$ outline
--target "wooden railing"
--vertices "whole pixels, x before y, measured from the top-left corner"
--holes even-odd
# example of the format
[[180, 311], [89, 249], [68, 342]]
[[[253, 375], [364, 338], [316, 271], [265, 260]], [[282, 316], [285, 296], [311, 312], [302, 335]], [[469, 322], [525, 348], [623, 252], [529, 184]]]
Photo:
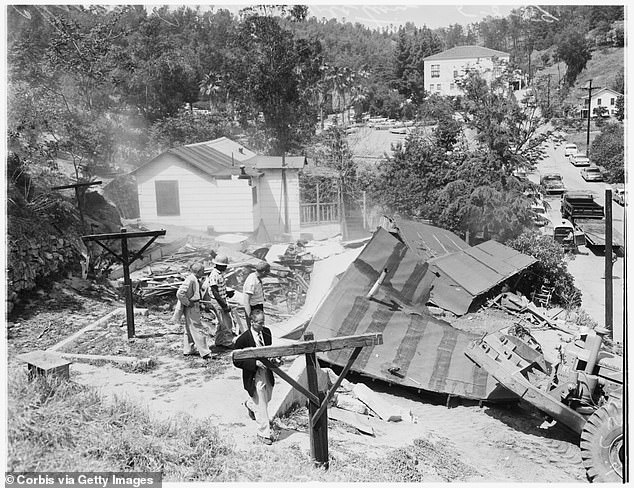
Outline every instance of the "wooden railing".
[[309, 203], [305, 204], [300, 204], [300, 224], [311, 224], [334, 223], [339, 221], [339, 207], [337, 203]]

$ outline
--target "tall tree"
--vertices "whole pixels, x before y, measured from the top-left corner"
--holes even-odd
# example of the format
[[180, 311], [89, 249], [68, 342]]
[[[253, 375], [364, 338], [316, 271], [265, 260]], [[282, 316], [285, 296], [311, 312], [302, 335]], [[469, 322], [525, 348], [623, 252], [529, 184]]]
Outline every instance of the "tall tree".
[[272, 154], [281, 154], [295, 148], [299, 147], [302, 134], [311, 133], [317, 120], [317, 111], [311, 103], [310, 89], [320, 81], [321, 48], [318, 42], [295, 38], [292, 32], [281, 27], [279, 19], [273, 16], [263, 16], [246, 12], [238, 31], [235, 47], [239, 50], [240, 62], [235, 72], [238, 89], [238, 110], [242, 116], [243, 125], [256, 120], [258, 113], [262, 112], [264, 119], [264, 128]]
[[567, 68], [565, 76], [565, 81], [568, 86], [573, 86], [577, 77], [586, 66], [587, 62], [592, 56], [588, 42], [585, 37], [584, 31], [581, 31], [576, 27], [569, 27], [562, 32], [558, 39], [555, 54], [556, 58], [566, 63]]

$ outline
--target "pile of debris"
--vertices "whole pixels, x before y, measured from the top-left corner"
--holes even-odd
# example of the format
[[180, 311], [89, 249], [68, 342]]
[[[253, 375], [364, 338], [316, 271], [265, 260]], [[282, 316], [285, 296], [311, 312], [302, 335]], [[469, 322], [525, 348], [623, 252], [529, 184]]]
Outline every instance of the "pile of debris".
[[[228, 289], [241, 292], [244, 282], [249, 274], [254, 271], [257, 264], [266, 258], [269, 248], [260, 248], [252, 252], [245, 253], [221, 247], [215, 250], [209, 245], [198, 245], [187, 243], [173, 254], [152, 262], [144, 268], [132, 273], [131, 278], [134, 284], [133, 291], [138, 302], [146, 304], [161, 300], [174, 301], [178, 289], [189, 273], [190, 266], [196, 262], [202, 262], [205, 268], [205, 274], [210, 273], [214, 266], [212, 260], [219, 254], [226, 254], [230, 260], [225, 276]], [[288, 246], [287, 252], [271, 263], [271, 272], [263, 281], [265, 297], [265, 310], [270, 314], [284, 317], [294, 313], [303, 305], [309, 283], [314, 260], [310, 254], [299, 250], [303, 247], [299, 244]], [[241, 295], [237, 292], [230, 301], [234, 305], [241, 306]]]
[[498, 295], [494, 298], [488, 301], [487, 307], [492, 307], [500, 309], [513, 316], [518, 318], [520, 323], [524, 322], [525, 324], [543, 328], [552, 328], [569, 334], [574, 335], [577, 331], [567, 326], [566, 322], [559, 318], [564, 310], [559, 307], [548, 309], [544, 307], [538, 306], [523, 296], [518, 295], [511, 292], [505, 292]]

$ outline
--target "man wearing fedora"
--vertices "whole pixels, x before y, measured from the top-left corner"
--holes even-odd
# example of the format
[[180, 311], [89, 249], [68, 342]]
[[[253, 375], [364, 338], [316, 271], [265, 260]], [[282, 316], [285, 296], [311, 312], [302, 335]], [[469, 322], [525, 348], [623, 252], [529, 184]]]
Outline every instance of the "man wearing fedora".
[[223, 255], [217, 255], [212, 262], [214, 266], [209, 275], [206, 284], [211, 294], [217, 302], [219, 307], [217, 310], [218, 324], [215, 333], [215, 346], [222, 348], [233, 348], [233, 344], [232, 319], [230, 314], [231, 308], [227, 301], [227, 289], [224, 274], [227, 268], [229, 262], [227, 256]]

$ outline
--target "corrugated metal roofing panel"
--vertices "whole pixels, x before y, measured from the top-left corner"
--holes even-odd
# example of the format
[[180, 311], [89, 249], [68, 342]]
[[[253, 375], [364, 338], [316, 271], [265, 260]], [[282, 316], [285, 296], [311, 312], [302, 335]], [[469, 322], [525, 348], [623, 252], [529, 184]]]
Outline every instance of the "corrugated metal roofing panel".
[[470, 246], [454, 233], [445, 229], [423, 223], [402, 219], [395, 222], [399, 234], [407, 245], [413, 250], [417, 252], [422, 259], [427, 260], [431, 258], [466, 249]]
[[[187, 145], [169, 149], [130, 173], [133, 174], [167, 154], [174, 155], [186, 163], [194, 166], [210, 176], [220, 176], [239, 175], [241, 171], [240, 166], [241, 162], [217, 150], [202, 143]], [[260, 173], [245, 164], [245, 171], [247, 175], [254, 176]]]
[[[467, 313], [474, 299], [474, 297], [465, 289], [447, 276], [443, 275], [434, 281], [431, 290], [429, 302], [430, 302], [445, 310], [451, 311], [453, 313], [460, 316]], [[430, 269], [434, 270], [435, 266], [431, 266]]]
[[[429, 314], [425, 304], [428, 300], [433, 274], [428, 272], [428, 266], [413, 251], [381, 227], [323, 301], [308, 325], [307, 331], [313, 332], [316, 339], [321, 339], [380, 331], [383, 335], [383, 345], [364, 348], [351, 369], [376, 378], [411, 387], [477, 399], [491, 398], [500, 394], [500, 389], [494, 379], [467, 358], [464, 352], [467, 345], [476, 336], [454, 328]], [[340, 350], [322, 354], [320, 358], [344, 367], [352, 350]], [[388, 270], [385, 280], [370, 300], [366, 296], [384, 269]], [[401, 377], [389, 372], [396, 367]]]
[[221, 137], [216, 139], [197, 144], [207, 146], [217, 150], [222, 153], [230, 157], [233, 156], [236, 162], [242, 162], [254, 157], [256, 153], [246, 147], [242, 144], [225, 137]]
[[501, 275], [489, 267], [481, 263], [465, 252], [464, 251], [430, 260], [430, 264], [435, 265], [443, 273], [459, 284], [473, 296], [476, 296], [487, 291], [493, 286], [500, 281]]
[[493, 240], [490, 240], [477, 245], [470, 249], [477, 249], [482, 251], [496, 260], [493, 263], [502, 261], [512, 267], [516, 272], [522, 270], [536, 262], [536, 259], [531, 256], [522, 253], [512, 248]]
[[515, 273], [517, 269], [506, 261], [494, 255], [492, 255], [477, 247], [473, 247], [463, 252], [467, 254], [477, 261], [485, 267], [491, 269], [497, 273], [500, 277], [499, 279], [502, 279]]

